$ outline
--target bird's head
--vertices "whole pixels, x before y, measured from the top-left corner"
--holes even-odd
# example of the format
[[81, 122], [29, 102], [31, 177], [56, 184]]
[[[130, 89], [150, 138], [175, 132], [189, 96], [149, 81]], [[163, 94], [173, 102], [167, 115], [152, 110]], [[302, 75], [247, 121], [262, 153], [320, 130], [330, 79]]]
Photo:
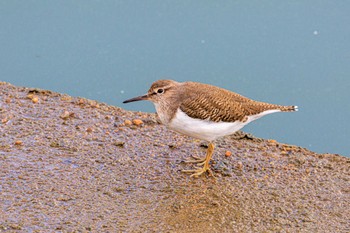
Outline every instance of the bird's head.
[[169, 101], [166, 100], [172, 97], [174, 92], [175, 92], [176, 87], [180, 85], [181, 84], [177, 82], [172, 80], [158, 80], [152, 84], [147, 94], [140, 96], [136, 97], [123, 101], [123, 103], [127, 103], [137, 101], [144, 100], [148, 100], [156, 104], [163, 104]]

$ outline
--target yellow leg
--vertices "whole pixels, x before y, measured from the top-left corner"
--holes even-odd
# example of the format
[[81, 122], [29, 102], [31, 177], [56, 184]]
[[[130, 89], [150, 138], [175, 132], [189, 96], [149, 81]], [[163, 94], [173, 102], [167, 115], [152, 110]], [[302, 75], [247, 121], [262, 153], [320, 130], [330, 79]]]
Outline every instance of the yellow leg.
[[195, 167], [198, 169], [190, 170], [182, 170], [182, 172], [189, 173], [194, 173], [190, 176], [193, 177], [193, 176], [197, 177], [202, 174], [209, 170], [210, 173], [210, 168], [209, 163], [213, 154], [214, 150], [214, 145], [213, 143], [209, 143], [205, 159], [199, 159], [187, 161], [188, 162], [193, 162], [200, 166], [203, 165], [203, 167], [201, 168]]

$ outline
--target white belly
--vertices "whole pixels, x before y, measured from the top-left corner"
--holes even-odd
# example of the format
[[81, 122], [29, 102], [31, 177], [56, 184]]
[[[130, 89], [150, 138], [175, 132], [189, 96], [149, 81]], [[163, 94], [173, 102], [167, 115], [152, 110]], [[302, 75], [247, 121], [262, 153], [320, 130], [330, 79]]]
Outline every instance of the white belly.
[[237, 121], [233, 122], [213, 122], [208, 120], [204, 120], [194, 119], [190, 117], [182, 111], [178, 109], [174, 117], [168, 125], [169, 128], [180, 133], [196, 138], [208, 141], [213, 141], [218, 138], [232, 134], [239, 130], [249, 123], [267, 114], [280, 111], [281, 110], [269, 110], [256, 115], [249, 116], [246, 122]]

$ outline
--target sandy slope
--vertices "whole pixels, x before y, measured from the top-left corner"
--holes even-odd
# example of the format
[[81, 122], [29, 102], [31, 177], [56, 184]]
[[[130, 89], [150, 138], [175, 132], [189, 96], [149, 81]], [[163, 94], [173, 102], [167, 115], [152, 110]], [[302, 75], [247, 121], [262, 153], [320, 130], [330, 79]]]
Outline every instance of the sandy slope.
[[[215, 177], [205, 176], [195, 179], [179, 171], [192, 166], [181, 162], [191, 155], [204, 156], [205, 148], [202, 142], [171, 132], [157, 122], [154, 114], [128, 112], [122, 109], [93, 101], [41, 90], [16, 87], [6, 83], [0, 83], [0, 192], [0, 232], [196, 232], [350, 232], [350, 159], [339, 155], [327, 154], [317, 154], [302, 148], [278, 143], [273, 140], [261, 140], [242, 133], [217, 142], [212, 166]], [[125, 120], [141, 119], [144, 123], [138, 126], [125, 124]], [[225, 156], [226, 151], [233, 152], [230, 157]]]

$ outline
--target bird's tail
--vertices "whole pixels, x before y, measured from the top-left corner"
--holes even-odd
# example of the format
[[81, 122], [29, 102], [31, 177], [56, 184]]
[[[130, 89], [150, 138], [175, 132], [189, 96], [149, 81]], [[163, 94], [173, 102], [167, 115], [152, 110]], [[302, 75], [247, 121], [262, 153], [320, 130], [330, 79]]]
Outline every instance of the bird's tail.
[[279, 110], [280, 109], [282, 111], [289, 112], [298, 111], [298, 106], [280, 106]]

